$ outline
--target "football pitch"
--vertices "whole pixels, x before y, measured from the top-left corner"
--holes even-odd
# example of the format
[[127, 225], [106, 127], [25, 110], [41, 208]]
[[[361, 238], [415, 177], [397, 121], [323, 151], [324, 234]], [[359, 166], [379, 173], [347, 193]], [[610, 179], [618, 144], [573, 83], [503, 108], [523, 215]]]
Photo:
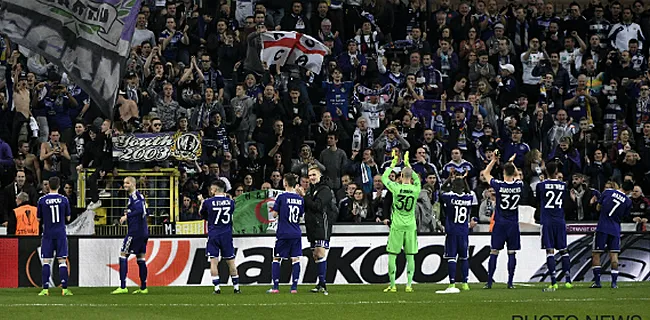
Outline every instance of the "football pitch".
[[404, 285], [398, 285], [398, 293], [383, 293], [384, 285], [329, 285], [329, 296], [310, 293], [308, 286], [299, 286], [299, 294], [290, 294], [287, 286], [280, 286], [281, 293], [272, 295], [264, 293], [268, 286], [242, 286], [242, 294], [234, 295], [230, 286], [222, 287], [222, 295], [211, 295], [212, 287], [150, 287], [148, 295], [142, 296], [125, 295], [113, 296], [109, 294], [113, 288], [71, 288], [75, 296], [62, 297], [60, 288], [50, 289], [50, 296], [40, 297], [38, 288], [0, 289], [0, 319], [36, 319], [45, 317], [60, 319], [296, 319], [343, 319], [347, 320], [366, 319], [397, 319], [402, 320], [425, 319], [501, 319], [534, 320], [617, 320], [650, 319], [650, 282], [637, 283], [619, 282], [619, 289], [610, 289], [608, 283], [603, 283], [603, 289], [590, 289], [588, 283], [579, 283], [572, 290], [561, 287], [555, 292], [542, 292], [543, 284], [519, 284], [516, 289], [506, 289], [505, 284], [496, 284], [492, 290], [482, 290], [482, 284], [471, 284], [471, 290], [455, 294], [436, 294], [435, 290], [443, 290], [447, 285], [415, 284], [413, 293], [404, 293]]

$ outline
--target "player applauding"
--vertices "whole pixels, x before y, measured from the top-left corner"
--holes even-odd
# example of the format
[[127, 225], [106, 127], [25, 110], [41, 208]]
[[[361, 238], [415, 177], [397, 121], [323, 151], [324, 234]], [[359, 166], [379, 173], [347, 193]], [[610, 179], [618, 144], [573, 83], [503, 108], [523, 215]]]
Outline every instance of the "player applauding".
[[300, 257], [302, 254], [300, 219], [304, 214], [304, 200], [294, 189], [297, 184], [297, 177], [293, 174], [289, 173], [284, 175], [284, 187], [287, 192], [279, 195], [276, 199], [273, 208], [273, 216], [277, 219], [278, 225], [276, 236], [276, 242], [274, 250], [274, 258], [272, 268], [272, 275], [273, 287], [266, 292], [269, 293], [279, 293], [280, 264], [282, 259], [287, 259], [291, 258], [292, 264], [292, 278], [291, 293], [297, 293], [297, 286], [300, 274]]
[[493, 276], [495, 272], [499, 251], [503, 249], [507, 242], [508, 256], [508, 289], [514, 288], [513, 282], [516, 263], [516, 250], [521, 250], [520, 237], [520, 233], [518, 219], [518, 206], [524, 185], [520, 178], [519, 172], [513, 162], [516, 155], [513, 155], [505, 165], [503, 169], [504, 181], [498, 180], [492, 177], [491, 172], [497, 160], [498, 156], [495, 152], [495, 155], [483, 172], [484, 177], [495, 191], [497, 204], [494, 217], [495, 221], [491, 237], [491, 250], [488, 267], [488, 280], [485, 289], [491, 289], [493, 282]]
[[475, 205], [474, 197], [469, 192], [470, 190], [465, 181], [466, 171], [465, 176], [461, 177], [457, 176], [450, 176], [451, 182], [451, 191], [442, 194], [441, 199], [444, 205], [446, 220], [445, 229], [447, 234], [445, 241], [445, 258], [448, 262], [448, 269], [450, 285], [446, 290], [438, 291], [435, 293], [459, 293], [460, 291], [455, 285], [456, 275], [457, 257], [461, 262], [461, 268], [463, 277], [462, 290], [469, 290], [468, 279], [469, 272], [468, 253], [469, 231], [468, 220], [473, 205]]
[[551, 285], [543, 291], [555, 291], [558, 287], [555, 272], [556, 265], [554, 249], [559, 250], [562, 256], [562, 264], [566, 279], [565, 288], [572, 288], [570, 273], [570, 259], [567, 247], [567, 238], [565, 216], [563, 206], [563, 201], [566, 196], [566, 183], [556, 179], [558, 172], [558, 162], [552, 161], [546, 165], [548, 179], [537, 184], [536, 189], [537, 198], [539, 199], [540, 209], [542, 248], [546, 250], [547, 258], [547, 267], [551, 281]]
[[606, 189], [602, 194], [598, 202], [597, 209], [600, 213], [593, 244], [592, 257], [592, 268], [594, 276], [594, 282], [590, 288], [601, 288], [600, 276], [601, 274], [600, 255], [607, 249], [610, 254], [611, 268], [611, 288], [617, 288], [618, 268], [618, 253], [620, 252], [621, 218], [631, 213], [632, 201], [625, 195], [632, 190], [634, 186], [628, 181], [623, 183], [622, 189], [618, 189], [618, 185], [614, 182], [607, 182], [616, 189]]
[[233, 228], [232, 215], [235, 209], [235, 202], [225, 193], [226, 185], [222, 180], [215, 180], [210, 187], [210, 198], [202, 202], [200, 212], [203, 219], [207, 220], [208, 230], [208, 239], [206, 251], [210, 261], [210, 271], [214, 288], [213, 294], [221, 294], [218, 269], [219, 257], [221, 256], [227, 263], [232, 280], [235, 294], [241, 293], [239, 286], [239, 278], [234, 258], [235, 258], [232, 227]]
[[387, 188], [393, 195], [393, 199], [390, 230], [386, 249], [389, 254], [389, 261], [388, 270], [390, 282], [390, 286], [385, 289], [384, 292], [398, 292], [395, 285], [396, 269], [396, 258], [403, 248], [406, 255], [407, 265], [407, 283], [406, 292], [412, 292], [412, 280], [415, 268], [414, 255], [418, 253], [417, 232], [417, 228], [415, 215], [416, 203], [420, 193], [421, 189], [419, 176], [412, 169], [408, 161], [408, 150], [404, 156], [404, 163], [406, 167], [401, 171], [401, 183], [392, 182], [389, 178], [390, 174], [393, 170], [399, 161], [397, 154], [393, 150], [393, 159], [390, 167], [388, 167], [382, 176], [382, 181]]

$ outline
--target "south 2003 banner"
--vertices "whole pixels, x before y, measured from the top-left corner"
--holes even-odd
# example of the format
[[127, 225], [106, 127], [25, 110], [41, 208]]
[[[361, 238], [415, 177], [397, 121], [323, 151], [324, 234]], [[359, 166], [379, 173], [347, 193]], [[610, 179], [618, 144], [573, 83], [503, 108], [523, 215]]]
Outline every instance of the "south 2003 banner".
[[[197, 238], [165, 239], [151, 239], [147, 247], [147, 262], [149, 269], [148, 284], [152, 286], [183, 285], [210, 285], [209, 264], [205, 256], [205, 239]], [[385, 252], [386, 237], [356, 235], [333, 237], [328, 257], [328, 267], [327, 282], [336, 284], [359, 283], [388, 283], [387, 268], [387, 256]], [[119, 286], [119, 269], [117, 256], [122, 239], [79, 239], [79, 286]], [[270, 284], [274, 237], [235, 237], [236, 258], [241, 284]], [[624, 236], [622, 240], [622, 251], [619, 259], [622, 281], [641, 281], [650, 279], [650, 234]], [[416, 256], [416, 270], [414, 276], [415, 282], [446, 282], [448, 276], [447, 265], [442, 258], [444, 251], [444, 236], [419, 236], [420, 251]], [[547, 281], [545, 274], [546, 254], [539, 248], [539, 236], [522, 236], [522, 249], [518, 254], [518, 264], [515, 278], [516, 282]], [[574, 281], [591, 281], [591, 236], [571, 235], [569, 239], [572, 264], [571, 274]], [[486, 282], [490, 235], [472, 235], [470, 239], [470, 282]], [[314, 263], [307, 257], [311, 255], [305, 238], [303, 238], [303, 256], [301, 260], [301, 283], [316, 283], [317, 269]], [[498, 262], [495, 280], [504, 283], [507, 278], [507, 258], [503, 252]], [[131, 286], [139, 282], [135, 257], [130, 257], [128, 277]], [[405, 259], [403, 255], [398, 258], [398, 281], [405, 282]], [[286, 261], [282, 266], [282, 282], [289, 282], [290, 266]], [[225, 263], [221, 261], [220, 272], [222, 283], [230, 281]], [[603, 254], [604, 280], [608, 280], [608, 258]], [[564, 277], [561, 271], [557, 277]], [[558, 254], [556, 260], [561, 260]]]
[[171, 158], [178, 160], [185, 160], [194, 161], [198, 159], [202, 153], [201, 134], [193, 132], [167, 132], [165, 133], [153, 133], [131, 134], [114, 137], [113, 142], [114, 147], [113, 156], [121, 161], [132, 162], [138, 162], [161, 161]]

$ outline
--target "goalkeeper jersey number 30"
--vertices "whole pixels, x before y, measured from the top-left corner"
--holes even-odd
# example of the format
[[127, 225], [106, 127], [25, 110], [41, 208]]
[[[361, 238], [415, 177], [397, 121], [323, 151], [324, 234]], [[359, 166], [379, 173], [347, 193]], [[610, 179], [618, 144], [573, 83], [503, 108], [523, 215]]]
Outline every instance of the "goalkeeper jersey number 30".
[[387, 168], [382, 177], [382, 181], [387, 188], [392, 193], [393, 197], [391, 220], [391, 228], [393, 229], [412, 230], [417, 228], [415, 214], [415, 210], [417, 206], [417, 200], [421, 191], [420, 178], [413, 170], [413, 184], [402, 184], [391, 181], [389, 178], [391, 172], [391, 168]]

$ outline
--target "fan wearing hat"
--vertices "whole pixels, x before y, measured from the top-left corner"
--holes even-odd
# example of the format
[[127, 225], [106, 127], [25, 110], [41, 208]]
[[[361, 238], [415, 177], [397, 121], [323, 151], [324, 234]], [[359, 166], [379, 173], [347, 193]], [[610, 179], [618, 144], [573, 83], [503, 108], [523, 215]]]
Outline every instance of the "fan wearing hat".
[[500, 66], [500, 72], [501, 76], [497, 76], [496, 79], [499, 89], [498, 101], [501, 106], [508, 105], [514, 102], [517, 96], [517, 82], [514, 77], [515, 69], [512, 64], [506, 64]]
[[504, 145], [503, 159], [510, 159], [515, 154], [514, 164], [518, 167], [523, 167], [526, 153], [530, 152], [530, 148], [527, 143], [522, 142], [522, 129], [518, 126], [511, 129], [511, 133], [510, 142]]
[[[496, 152], [498, 149], [497, 143], [493, 142], [488, 142], [484, 148], [484, 157], [481, 169], [484, 169], [490, 162], [493, 158], [499, 156]], [[500, 163], [500, 159], [497, 159], [497, 165], [493, 167], [491, 173], [493, 177], [502, 178], [502, 169]]]
[[486, 46], [488, 49], [490, 56], [494, 56], [500, 50], [499, 43], [502, 39], [506, 41], [504, 49], [506, 52], [501, 54], [510, 53], [514, 53], [515, 51], [514, 46], [511, 40], [505, 36], [505, 25], [501, 23], [497, 23], [492, 27], [493, 31], [493, 35], [486, 41]]

